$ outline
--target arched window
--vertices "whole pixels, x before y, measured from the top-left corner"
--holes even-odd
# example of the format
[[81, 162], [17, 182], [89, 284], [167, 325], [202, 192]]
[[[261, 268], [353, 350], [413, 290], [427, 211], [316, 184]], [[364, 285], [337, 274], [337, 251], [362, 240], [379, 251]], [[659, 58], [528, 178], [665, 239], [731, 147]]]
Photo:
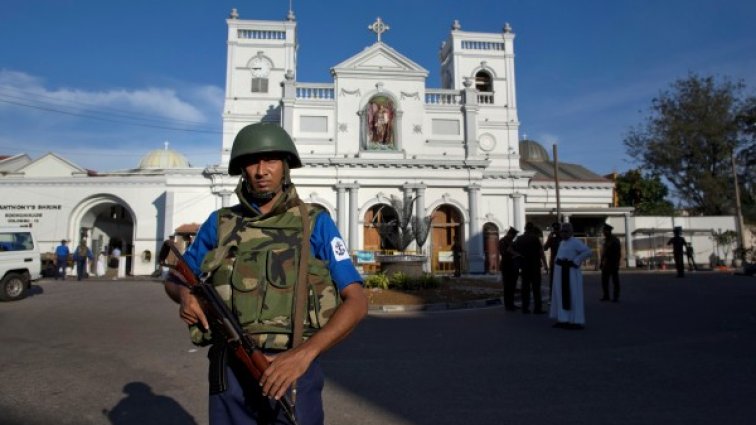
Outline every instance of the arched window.
[[476, 89], [480, 92], [492, 92], [493, 90], [492, 80], [491, 76], [488, 72], [484, 71], [478, 71], [475, 76], [475, 85]]

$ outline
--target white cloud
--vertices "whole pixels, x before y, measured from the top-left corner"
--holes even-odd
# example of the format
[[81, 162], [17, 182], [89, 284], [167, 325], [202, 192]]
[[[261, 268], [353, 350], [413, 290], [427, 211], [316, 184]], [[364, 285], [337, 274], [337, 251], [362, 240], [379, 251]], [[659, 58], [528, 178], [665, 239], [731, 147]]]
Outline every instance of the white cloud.
[[143, 88], [114, 88], [95, 90], [79, 87], [52, 88], [43, 78], [14, 70], [0, 69], [0, 154], [27, 153], [35, 159], [47, 152], [54, 152], [83, 167], [102, 171], [135, 167], [142, 156], [151, 150], [162, 148], [164, 141], [170, 141], [170, 147], [186, 155], [196, 167], [218, 162], [221, 142], [221, 113], [224, 97], [222, 88], [209, 85], [199, 85], [178, 81], [172, 81]]
[[[12, 70], [0, 69], [0, 99], [11, 101], [17, 106], [23, 107], [17, 103], [22, 103], [28, 107], [58, 110], [62, 109], [69, 113], [96, 115], [102, 118], [125, 120], [135, 122], [160, 120], [164, 125], [173, 126], [202, 125], [208, 122], [208, 112], [206, 108], [200, 108], [182, 98], [174, 88], [166, 88], [152, 87], [136, 89], [113, 89], [101, 91], [89, 91], [85, 89], [74, 88], [48, 89], [41, 78]], [[218, 95], [212, 89], [221, 90], [206, 85], [192, 90], [202, 94], [203, 100], [207, 101]], [[218, 106], [217, 101], [213, 101], [211, 106]]]

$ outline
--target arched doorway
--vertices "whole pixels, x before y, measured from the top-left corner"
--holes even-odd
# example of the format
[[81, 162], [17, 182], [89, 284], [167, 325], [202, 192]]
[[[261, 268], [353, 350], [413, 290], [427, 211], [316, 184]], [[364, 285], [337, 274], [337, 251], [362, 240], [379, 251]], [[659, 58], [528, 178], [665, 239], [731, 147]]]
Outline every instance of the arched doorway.
[[375, 251], [389, 251], [399, 249], [392, 242], [390, 238], [381, 237], [381, 228], [388, 225], [397, 219], [397, 214], [393, 207], [386, 204], [377, 204], [370, 208], [366, 213], [364, 217], [364, 238], [363, 249]]
[[[131, 274], [134, 234], [134, 215], [125, 202], [111, 195], [104, 195], [86, 200], [78, 206], [73, 216], [77, 232], [81, 239], [85, 239], [96, 258], [103, 250], [108, 256], [115, 247], [119, 248], [125, 261], [127, 275]], [[90, 273], [95, 270], [94, 260], [90, 266]]]
[[[453, 250], [454, 243], [457, 243], [460, 247], [464, 247], [463, 221], [461, 212], [455, 207], [451, 205], [445, 204], [435, 209], [431, 216], [432, 260], [431, 267], [434, 272], [445, 272], [454, 273]], [[462, 259], [462, 270], [466, 270], [466, 256], [463, 252]]]
[[368, 261], [360, 262], [364, 272], [369, 273], [377, 273], [380, 269], [380, 265], [374, 259], [374, 255], [398, 249], [389, 240], [381, 236], [381, 226], [387, 225], [397, 218], [397, 213], [392, 207], [386, 204], [377, 204], [367, 210], [364, 217], [363, 238], [363, 251], [372, 251], [371, 259], [373, 258], [372, 262]]
[[499, 260], [498, 262], [499, 255], [498, 251], [499, 229], [495, 224], [489, 222], [484, 224], [483, 229], [484, 238], [483, 245], [485, 261], [484, 267], [487, 274], [493, 274], [499, 271]]

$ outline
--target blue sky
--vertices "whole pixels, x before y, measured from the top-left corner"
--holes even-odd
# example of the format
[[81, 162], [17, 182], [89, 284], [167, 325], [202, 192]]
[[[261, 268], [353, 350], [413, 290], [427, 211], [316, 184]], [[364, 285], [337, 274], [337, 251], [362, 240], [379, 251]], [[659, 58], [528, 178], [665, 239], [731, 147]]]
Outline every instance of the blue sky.
[[[298, 82], [330, 82], [329, 69], [373, 43], [376, 37], [366, 28], [378, 15], [391, 27], [382, 40], [430, 71], [427, 87], [440, 87], [438, 49], [456, 18], [467, 31], [499, 32], [507, 21], [515, 31], [516, 77], [521, 136], [541, 142], [548, 149], [557, 142], [561, 161], [580, 163], [601, 174], [632, 168], [622, 143], [626, 131], [646, 118], [651, 99], [675, 80], [693, 73], [743, 79], [752, 95], [756, 86], [756, 2], [743, 0], [568, 1], [436, 0], [326, 1], [293, 0], [299, 29]], [[0, 13], [0, 154], [27, 153], [35, 159], [51, 150], [84, 167], [102, 171], [135, 167], [147, 151], [163, 147], [163, 141], [185, 154], [196, 167], [220, 162], [220, 133], [226, 58], [226, 16], [236, 6], [242, 19], [284, 20], [289, 0], [106, 0], [4, 0]]]

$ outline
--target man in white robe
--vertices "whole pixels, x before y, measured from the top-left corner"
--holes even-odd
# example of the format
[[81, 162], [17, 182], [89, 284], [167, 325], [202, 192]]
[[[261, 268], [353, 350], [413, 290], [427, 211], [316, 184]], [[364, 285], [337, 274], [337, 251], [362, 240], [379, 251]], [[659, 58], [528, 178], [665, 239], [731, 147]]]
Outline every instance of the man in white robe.
[[556, 257], [553, 275], [550, 311], [550, 317], [558, 320], [554, 327], [569, 329], [582, 329], [585, 324], [583, 289], [583, 280], [580, 266], [583, 261], [592, 255], [592, 251], [584, 243], [573, 237], [573, 229], [571, 223], [562, 223], [560, 230], [561, 241]]

